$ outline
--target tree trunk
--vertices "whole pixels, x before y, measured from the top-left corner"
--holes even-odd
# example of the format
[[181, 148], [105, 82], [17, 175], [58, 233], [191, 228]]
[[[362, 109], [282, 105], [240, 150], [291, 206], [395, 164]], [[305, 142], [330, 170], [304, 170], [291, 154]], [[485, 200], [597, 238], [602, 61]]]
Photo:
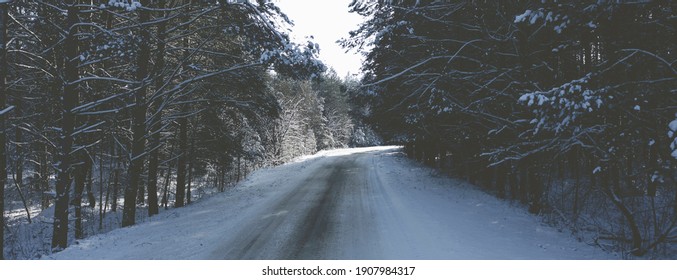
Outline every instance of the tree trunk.
[[[146, 120], [146, 93], [147, 87], [148, 69], [150, 58], [149, 33], [147, 28], [139, 27], [139, 35], [140, 39], [139, 48], [137, 56], [137, 65], [136, 78], [138, 82], [138, 88], [134, 95], [136, 104], [133, 109], [132, 116], [132, 151], [130, 159], [129, 172], [129, 184], [125, 190], [125, 196], [123, 212], [122, 225], [124, 227], [130, 226], [135, 224], [136, 207], [136, 197], [139, 190], [144, 159]], [[145, 9], [139, 9], [139, 22], [142, 24], [149, 21], [149, 11]], [[148, 7], [149, 0], [140, 0], [142, 7]]]
[[[148, 213], [150, 217], [159, 213], [158, 204], [157, 188], [158, 174], [159, 157], [160, 141], [160, 135], [159, 130], [161, 125], [159, 120], [154, 120], [152, 123], [151, 131], [155, 133], [151, 136], [149, 145], [152, 150], [149, 155], [148, 174], [148, 184], [147, 188], [148, 192]], [[161, 114], [159, 110], [156, 114]], [[158, 125], [155, 125], [155, 122], [158, 122]]]
[[[4, 189], [6, 185], [7, 174], [6, 167], [6, 150], [5, 146], [6, 142], [6, 136], [5, 132], [6, 128], [6, 119], [7, 111], [3, 114], [0, 114], [0, 260], [4, 260], [4, 229], [5, 231], [4, 206]], [[6, 33], [8, 13], [7, 14], [8, 4], [0, 4], [0, 110], [5, 110], [6, 104], [7, 89], [6, 85], [7, 67], [7, 59], [6, 55], [7, 37]]]
[[542, 198], [543, 188], [541, 178], [537, 169], [537, 167], [531, 167], [528, 173], [529, 178], [527, 183], [529, 192], [529, 212], [536, 214], [542, 210], [543, 203]]
[[56, 171], [56, 195], [53, 225], [52, 248], [53, 251], [59, 251], [65, 249], [68, 244], [68, 213], [69, 195], [71, 180], [70, 172], [72, 167], [72, 151], [74, 140], [73, 135], [75, 123], [75, 116], [71, 110], [77, 106], [79, 95], [76, 85], [73, 83], [78, 79], [77, 58], [78, 51], [77, 32], [76, 25], [79, 21], [78, 14], [79, 12], [78, 1], [68, 1], [66, 24], [67, 28], [66, 38], [64, 42], [64, 49], [65, 57], [64, 62], [65, 82], [62, 93], [61, 146]]
[[[103, 228], [103, 220], [105, 216], [104, 213], [104, 204], [105, 206], [103, 194], [104, 193], [103, 166], [104, 162], [103, 159], [104, 151], [104, 147], [105, 146], [101, 145], [99, 159], [99, 223], [98, 228], [100, 232]], [[106, 195], [106, 200], [108, 197], [108, 195]]]
[[92, 208], [93, 210], [96, 206], [96, 199], [92, 189], [93, 185], [93, 173], [94, 171], [93, 166], [93, 162], [91, 162], [92, 166], [91, 164], [90, 166], [86, 183], [87, 199], [88, 203], [88, 207]]
[[194, 160], [193, 155], [194, 157], [195, 138], [191, 136], [191, 141], [189, 159], [188, 164], [187, 191], [186, 197], [187, 199], [187, 204], [191, 204], [191, 193], [193, 165]]
[[[188, 150], [188, 143], [187, 131], [188, 127], [187, 122], [187, 117], [183, 117], [178, 120], [179, 124], [179, 154], [177, 166], [176, 196], [175, 197], [175, 207], [183, 207], [184, 205], [186, 189], [186, 162]], [[184, 113], [185, 112], [186, 105], [182, 105]]]
[[500, 198], [504, 198], [506, 197], [505, 190], [506, 181], [508, 173], [505, 164], [501, 164], [495, 167], [496, 179], [496, 184], [497, 196]]
[[140, 206], [144, 205], [145, 201], [145, 193], [144, 182], [143, 177], [144, 179], [143, 172], [143, 164], [140, 171], [139, 171], [141, 175], [139, 177], [137, 186], [138, 186], [136, 202], [136, 204]]
[[572, 213], [574, 225], [578, 219], [579, 211], [580, 197], [581, 175], [581, 166], [577, 159], [578, 157], [578, 149], [574, 148], [572, 152], [574, 156], [571, 160], [578, 163], [571, 166], [572, 170], [571, 169], [574, 181], [574, 197], [572, 205]]
[[[19, 184], [17, 185], [23, 186], [24, 154], [22, 146], [23, 146], [23, 130], [17, 125], [15, 129], [15, 136], [16, 148], [15, 152], [17, 157], [15, 164], [15, 181]], [[22, 117], [22, 107], [20, 98], [15, 98], [15, 113], [18, 117]]]
[[494, 167], [487, 167], [483, 164], [478, 164], [479, 173], [481, 177], [480, 178], [480, 183], [482, 187], [488, 190], [492, 190], [492, 185], [494, 181], [495, 169]]
[[73, 199], [71, 203], [74, 207], [75, 219], [75, 238], [80, 239], [84, 238], [84, 233], [82, 223], [82, 196], [84, 192], [85, 188], [87, 175], [91, 169], [92, 164], [86, 155], [81, 155], [80, 158], [83, 161], [75, 168], [74, 175], [74, 181], [75, 191]]
[[40, 191], [42, 192], [41, 207], [42, 210], [49, 208], [50, 204], [50, 199], [45, 193], [50, 191], [49, 182], [49, 177], [48, 158], [49, 154], [47, 148], [47, 144], [41, 141], [39, 143], [40, 147], [39, 162], [39, 176], [38, 181]]
[[[179, 151], [177, 163], [177, 176], [175, 198], [175, 207], [182, 207], [184, 206], [186, 191], [186, 158], [188, 146], [187, 133], [188, 126], [187, 125], [187, 116], [188, 106], [184, 104], [181, 107], [182, 117], [178, 120], [179, 128]], [[188, 16], [190, 14], [192, 2], [191, 0], [185, 0], [186, 9], [184, 20], [186, 22], [185, 29], [187, 34], [190, 30], [190, 26]], [[187, 62], [190, 53], [187, 48], [190, 44], [190, 36], [184, 36], [184, 45], [186, 48], [183, 54], [184, 58]]]
[[519, 197], [519, 189], [518, 176], [516, 168], [514, 164], [510, 163], [510, 168], [508, 177], [508, 181], [510, 192], [510, 198], [513, 200], [517, 200]]
[[525, 159], [521, 159], [518, 164], [519, 174], [519, 198], [521, 203], [526, 204], [528, 203], [528, 166]]
[[169, 189], [168, 191], [171, 175], [171, 167], [168, 162], [168, 164], [166, 172], [166, 176], [164, 184], [164, 188], [162, 202], [163, 206], [167, 211], [168, 207], [168, 195]]
[[[154, 100], [152, 109], [153, 117], [151, 124], [150, 148], [152, 149], [149, 156], [148, 177], [148, 215], [152, 216], [159, 213], [159, 209], [157, 191], [158, 171], [161, 136], [160, 131], [162, 127], [162, 112], [161, 105], [164, 101], [164, 97], [158, 97]], [[166, 22], [162, 21], [158, 25], [157, 35], [158, 39], [155, 67], [155, 86], [156, 96], [161, 96], [162, 88], [164, 80], [162, 75], [165, 65], [165, 53], [166, 45], [165, 41], [166, 35]], [[165, 0], [158, 0], [158, 9], [165, 9]], [[163, 13], [163, 18], [167, 15]]]
[[119, 180], [121, 168], [120, 163], [120, 158], [116, 143], [113, 143], [112, 150], [113, 148], [113, 158], [115, 161], [115, 166], [113, 172], [113, 176], [111, 204], [111, 212], [117, 212], [117, 206], [119, 186]]

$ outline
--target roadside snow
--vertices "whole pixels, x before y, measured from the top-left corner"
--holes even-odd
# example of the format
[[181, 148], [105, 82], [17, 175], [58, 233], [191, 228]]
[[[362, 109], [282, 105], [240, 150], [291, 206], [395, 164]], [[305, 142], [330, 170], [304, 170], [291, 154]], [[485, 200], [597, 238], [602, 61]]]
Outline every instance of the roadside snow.
[[364, 217], [376, 222], [355, 221], [355, 225], [340, 230], [358, 229], [362, 227], [376, 227], [363, 233], [346, 232], [345, 235], [375, 241], [345, 249], [345, 244], [329, 244], [343, 249], [333, 254], [319, 257], [329, 259], [614, 259], [619, 258], [573, 239], [568, 235], [541, 223], [539, 218], [481, 191], [462, 181], [434, 175], [431, 170], [407, 159], [399, 152], [399, 148], [393, 146], [325, 151], [275, 168], [259, 170], [243, 182], [221, 194], [205, 199], [181, 209], [170, 210], [154, 217], [149, 222], [80, 240], [66, 250], [42, 259], [207, 259], [213, 257], [213, 251], [223, 246], [225, 240], [233, 239], [249, 222], [286, 216], [286, 210], [260, 216], [274, 202], [288, 196], [290, 192], [304, 176], [314, 176], [320, 169], [339, 161], [349, 159], [360, 165], [365, 183], [371, 190], [369, 196], [353, 199], [369, 201], [369, 205], [356, 206], [341, 210], [340, 216], [347, 215], [355, 218], [360, 208], [368, 209], [374, 216]]

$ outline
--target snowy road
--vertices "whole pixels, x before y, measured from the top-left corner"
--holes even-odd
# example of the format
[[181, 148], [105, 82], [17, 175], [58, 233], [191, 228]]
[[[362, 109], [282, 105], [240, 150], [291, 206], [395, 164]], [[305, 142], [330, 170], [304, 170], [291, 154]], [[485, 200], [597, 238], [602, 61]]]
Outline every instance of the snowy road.
[[574, 259], [615, 258], [540, 223], [538, 218], [482, 192], [464, 182], [434, 175], [432, 171], [406, 159], [393, 147], [326, 151], [298, 162], [255, 173], [246, 181], [226, 193], [185, 208], [165, 212], [150, 222], [87, 239], [52, 257], [59, 259]]
[[[301, 172], [290, 174], [291, 178], [283, 187], [285, 191], [261, 204], [256, 215], [257, 219], [248, 220], [243, 223], [239, 232], [219, 246], [210, 257], [230, 259], [366, 259], [390, 257], [405, 257], [417, 249], [408, 240], [420, 233], [418, 228], [419, 224], [413, 224], [408, 213], [412, 209], [405, 207], [399, 196], [392, 194], [391, 186], [382, 182], [376, 159], [381, 153], [368, 152], [323, 158]], [[418, 245], [426, 244], [420, 240]]]
[[303, 172], [290, 174], [294, 178], [287, 182], [286, 191], [275, 197], [262, 203], [255, 215], [256, 219], [248, 220], [242, 224], [238, 233], [218, 246], [210, 256], [219, 259], [295, 259], [344, 258], [356, 254], [352, 250], [373, 247], [372, 243], [377, 241], [375, 233], [377, 219], [383, 217], [369, 205], [388, 205], [369, 201], [378, 197], [374, 189], [382, 186], [364, 169], [369, 167], [370, 156], [357, 154], [352, 156], [339, 157], [320, 161]]

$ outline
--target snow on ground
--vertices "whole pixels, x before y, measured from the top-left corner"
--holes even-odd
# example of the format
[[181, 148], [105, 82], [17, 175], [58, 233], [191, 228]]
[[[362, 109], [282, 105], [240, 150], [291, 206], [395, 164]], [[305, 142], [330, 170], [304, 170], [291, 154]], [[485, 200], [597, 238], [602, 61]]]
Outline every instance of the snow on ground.
[[[246, 180], [223, 193], [199, 201], [182, 209], [172, 209], [151, 218], [149, 222], [80, 240], [64, 251], [42, 259], [180, 259], [249, 258], [277, 259], [282, 258], [339, 259], [615, 259], [619, 257], [577, 241], [569, 235], [541, 223], [540, 218], [494, 197], [460, 180], [438, 176], [431, 170], [407, 159], [395, 146], [324, 151], [278, 167], [256, 171]], [[271, 252], [275, 250], [304, 249], [288, 247], [304, 241], [316, 254]], [[314, 225], [326, 221], [337, 224], [332, 226]], [[317, 203], [330, 203], [333, 207], [327, 208]], [[306, 233], [298, 234], [298, 228], [308, 229]], [[330, 188], [342, 188], [337, 194]], [[303, 212], [321, 212], [316, 215]], [[338, 183], [328, 182], [338, 178]], [[333, 197], [339, 194], [347, 197]]]

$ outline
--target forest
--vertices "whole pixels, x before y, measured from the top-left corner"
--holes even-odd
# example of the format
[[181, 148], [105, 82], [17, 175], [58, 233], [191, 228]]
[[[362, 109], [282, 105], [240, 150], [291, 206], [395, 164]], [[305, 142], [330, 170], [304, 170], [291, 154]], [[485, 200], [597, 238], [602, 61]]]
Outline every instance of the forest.
[[184, 206], [214, 190], [223, 191], [256, 169], [281, 164], [295, 157], [331, 148], [377, 144], [378, 137], [354, 115], [360, 109], [348, 102], [359, 89], [358, 81], [341, 78], [317, 59], [319, 46], [311, 41], [301, 44], [292, 41], [287, 31], [291, 21], [270, 1], [136, 0], [18, 0], [0, 4], [4, 34], [0, 76], [0, 122], [1, 160], [0, 171], [0, 207], [3, 211], [0, 250], [5, 259], [31, 259], [62, 250], [79, 239], [116, 228], [131, 226], [169, 208]]
[[348, 9], [366, 20], [339, 42], [346, 50], [365, 54], [362, 77], [340, 77], [319, 60], [320, 47], [309, 38], [304, 44], [292, 40], [288, 30], [292, 22], [272, 1], [188, 0], [0, 0], [0, 87], [0, 210], [0, 253], [0, 259], [36, 259], [62, 250], [88, 236], [138, 224], [167, 209], [183, 207], [203, 197], [228, 189], [253, 171], [286, 163], [297, 157], [326, 149], [387, 144], [400, 145], [407, 156], [436, 170], [436, 175], [461, 178], [490, 193], [543, 218], [545, 222], [575, 236], [578, 240], [630, 258], [651, 259], [674, 258], [677, 237], [677, 2], [669, 0], [620, 1], [616, 0], [504, 0], [353, 0]]
[[499, 197], [524, 205], [530, 212], [543, 215], [549, 222], [570, 230], [586, 242], [624, 253], [626, 257], [665, 258], [677, 241], [677, 75], [675, 48], [677, 44], [677, 2], [666, 0], [622, 1], [600, 0], [568, 1], [556, 0], [522, 1], [387, 0], [383, 1], [353, 0], [350, 11], [364, 16], [367, 20], [341, 42], [346, 48], [369, 49], [364, 67], [363, 91], [358, 97], [369, 110], [368, 120], [386, 141], [404, 145], [408, 156], [451, 175], [464, 178]]

